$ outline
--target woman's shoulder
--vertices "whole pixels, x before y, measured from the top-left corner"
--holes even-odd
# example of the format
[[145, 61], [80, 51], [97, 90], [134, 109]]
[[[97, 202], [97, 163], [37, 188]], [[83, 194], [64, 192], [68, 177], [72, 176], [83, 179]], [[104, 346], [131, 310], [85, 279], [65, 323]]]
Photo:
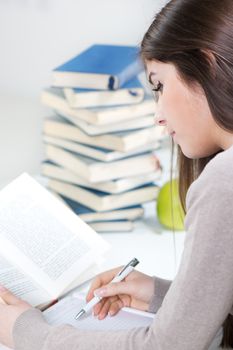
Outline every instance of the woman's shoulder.
[[212, 182], [217, 180], [217, 184], [221, 180], [231, 180], [229, 184], [230, 185], [232, 186], [233, 170], [233, 146], [226, 150], [219, 153], [213, 158], [209, 161], [202, 172], [198, 178], [196, 182], [201, 184], [207, 182]]
[[215, 198], [220, 197], [224, 194], [224, 197], [228, 195], [232, 197], [233, 189], [232, 183], [233, 175], [233, 146], [228, 149], [224, 151], [219, 153], [212, 159], [211, 159], [197, 179], [192, 183], [188, 191], [186, 200], [189, 207], [190, 201], [201, 193], [205, 192], [213, 195], [214, 194]]
[[219, 175], [223, 175], [226, 177], [232, 177], [233, 165], [233, 146], [232, 146], [226, 150], [219, 153], [207, 164], [203, 171], [201, 175], [203, 176], [207, 176], [214, 175], [212, 176]]

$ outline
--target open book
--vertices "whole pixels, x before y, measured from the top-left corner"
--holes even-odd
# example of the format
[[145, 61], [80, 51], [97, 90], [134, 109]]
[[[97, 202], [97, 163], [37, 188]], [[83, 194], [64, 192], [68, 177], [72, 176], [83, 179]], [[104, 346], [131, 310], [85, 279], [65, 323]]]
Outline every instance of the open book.
[[65, 205], [28, 175], [24, 173], [0, 192], [0, 283], [10, 290], [17, 296], [27, 301], [32, 305], [40, 307], [63, 295], [70, 290], [82, 283], [90, 279], [97, 273], [98, 263], [103, 257], [109, 246], [101, 237]]
[[149, 313], [126, 307], [119, 311], [116, 315], [112, 317], [108, 316], [104, 319], [100, 321], [100, 320], [92, 315], [91, 312], [77, 320], [75, 318], [76, 315], [85, 304], [85, 300], [84, 295], [80, 294], [80, 295], [75, 294], [74, 296], [70, 296], [63, 299], [58, 303], [48, 309], [43, 313], [45, 318], [47, 322], [53, 325], [69, 324], [80, 329], [85, 330], [113, 330], [128, 329], [138, 327], [144, 327], [149, 326], [152, 322], [156, 314]]

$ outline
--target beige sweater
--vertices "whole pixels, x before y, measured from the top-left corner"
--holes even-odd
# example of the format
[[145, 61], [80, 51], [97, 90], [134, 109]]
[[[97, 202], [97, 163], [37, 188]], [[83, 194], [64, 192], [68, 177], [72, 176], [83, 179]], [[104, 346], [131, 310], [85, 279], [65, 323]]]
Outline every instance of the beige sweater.
[[186, 237], [180, 268], [173, 282], [162, 280], [155, 277], [155, 288], [149, 309], [157, 312], [157, 316], [150, 327], [119, 331], [98, 332], [82, 331], [67, 325], [55, 327], [48, 325], [44, 320], [40, 311], [34, 309], [25, 312], [17, 319], [14, 327], [13, 334], [16, 350], [120, 350], [201, 350], [208, 349], [216, 334], [219, 330], [228, 313], [232, 312], [233, 299], [233, 164], [233, 146], [227, 150], [219, 154], [209, 162], [197, 180], [191, 186], [186, 197], [187, 213], [185, 221]]

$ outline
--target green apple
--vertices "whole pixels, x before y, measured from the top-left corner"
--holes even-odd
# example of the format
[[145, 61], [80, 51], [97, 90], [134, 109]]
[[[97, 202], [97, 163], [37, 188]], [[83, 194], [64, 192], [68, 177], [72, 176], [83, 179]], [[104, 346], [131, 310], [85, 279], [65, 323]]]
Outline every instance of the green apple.
[[[184, 229], [184, 213], [180, 201], [178, 191], [178, 184], [176, 179], [172, 179], [172, 190], [171, 188], [171, 181], [166, 182], [161, 188], [158, 195], [157, 202], [157, 216], [160, 223], [165, 227], [169, 229], [182, 230]], [[173, 195], [171, 197], [171, 190]], [[171, 214], [173, 210], [173, 215]]]

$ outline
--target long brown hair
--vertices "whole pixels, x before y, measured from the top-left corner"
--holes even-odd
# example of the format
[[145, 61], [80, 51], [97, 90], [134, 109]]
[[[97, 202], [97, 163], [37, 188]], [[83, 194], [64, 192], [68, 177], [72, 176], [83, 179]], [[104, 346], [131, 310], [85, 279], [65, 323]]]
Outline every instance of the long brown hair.
[[[223, 129], [233, 133], [233, 0], [171, 0], [156, 16], [143, 38], [141, 45], [141, 56], [144, 61], [158, 60], [164, 63], [172, 63], [176, 68], [179, 75], [185, 84], [191, 87], [197, 84], [202, 88], [205, 94], [213, 117], [216, 123]], [[185, 200], [187, 191], [192, 182], [198, 177], [206, 165], [216, 154], [211, 155], [208, 157], [197, 159], [189, 159], [182, 152], [181, 148], [178, 146], [178, 173], [179, 193], [182, 206], [185, 212]], [[229, 314], [224, 324], [224, 337], [221, 345], [224, 347], [229, 346], [233, 347], [233, 317]]]

